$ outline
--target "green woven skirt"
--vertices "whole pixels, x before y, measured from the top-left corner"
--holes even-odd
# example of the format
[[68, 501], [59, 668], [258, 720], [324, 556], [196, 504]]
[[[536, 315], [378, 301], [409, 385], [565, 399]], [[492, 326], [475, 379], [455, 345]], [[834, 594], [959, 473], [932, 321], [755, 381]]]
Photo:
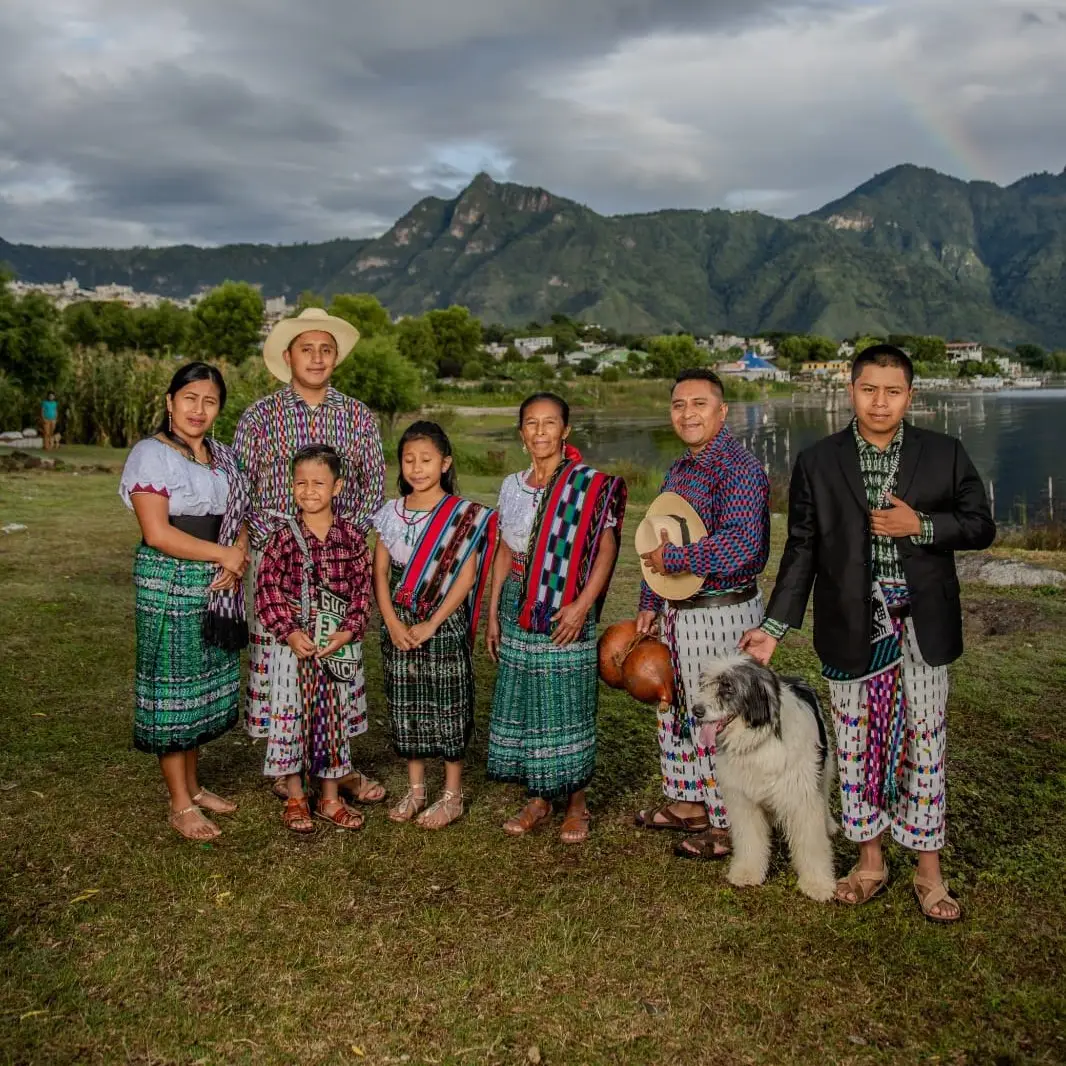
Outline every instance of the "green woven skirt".
[[566, 796], [585, 788], [595, 769], [598, 686], [596, 626], [590, 617], [576, 642], [562, 647], [552, 644], [550, 636], [528, 632], [517, 625], [521, 585], [513, 575], [504, 583], [500, 598], [501, 649], [489, 729], [488, 774], [494, 779], [525, 784], [530, 795], [550, 799]]
[[[417, 649], [405, 651], [395, 649], [384, 624], [380, 631], [385, 688], [393, 747], [397, 754], [408, 759], [441, 758], [452, 761], [462, 760], [473, 729], [475, 696], [472, 653], [468, 639], [466, 609], [462, 607], [445, 620], [432, 639]], [[413, 625], [416, 620], [412, 611], [393, 605], [404, 625]], [[404, 570], [394, 565], [391, 574], [391, 585], [394, 590]]]
[[218, 570], [214, 564], [180, 560], [143, 545], [136, 552], [134, 571], [136, 619], [136, 651], [134, 747], [158, 755], [194, 749], [231, 729], [237, 723], [240, 692], [239, 653], [226, 651], [204, 643], [200, 630], [208, 596], [208, 587]]

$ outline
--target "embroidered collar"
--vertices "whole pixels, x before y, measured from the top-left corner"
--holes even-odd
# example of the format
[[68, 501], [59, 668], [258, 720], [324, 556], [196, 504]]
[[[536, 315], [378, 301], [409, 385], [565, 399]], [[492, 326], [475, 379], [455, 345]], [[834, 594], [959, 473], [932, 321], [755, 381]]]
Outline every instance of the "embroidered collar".
[[[301, 405], [309, 410], [314, 410], [295, 389], [292, 384], [281, 390], [282, 402], [288, 407], [296, 407]], [[325, 397], [320, 407], [333, 408], [339, 408], [343, 407], [345, 397], [343, 393], [328, 384]]]
[[857, 419], [853, 417], [851, 427], [856, 444], [860, 454], [873, 450], [880, 454], [897, 449], [901, 446], [904, 433], [905, 421], [901, 421], [896, 432], [884, 452], [874, 444], [866, 440], [862, 435], [859, 429]]

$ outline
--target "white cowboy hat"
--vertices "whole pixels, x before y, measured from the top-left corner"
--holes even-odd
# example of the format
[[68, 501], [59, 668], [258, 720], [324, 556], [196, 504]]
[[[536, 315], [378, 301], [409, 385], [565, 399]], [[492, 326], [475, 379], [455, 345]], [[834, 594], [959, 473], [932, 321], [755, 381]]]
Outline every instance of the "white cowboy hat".
[[[681, 546], [696, 542], [707, 535], [707, 529], [696, 510], [679, 494], [667, 492], [658, 496], [652, 503], [636, 530], [635, 545], [639, 555], [654, 551], [661, 543], [660, 531], [665, 530], [671, 544]], [[676, 601], [688, 599], [702, 588], [705, 577], [690, 573], [663, 575], [653, 573], [641, 559], [642, 576], [654, 592], [666, 599]]]
[[360, 334], [356, 328], [346, 320], [330, 315], [322, 308], [311, 307], [306, 309], [294, 318], [283, 319], [275, 324], [263, 345], [263, 359], [269, 371], [277, 378], [288, 384], [291, 380], [291, 371], [284, 358], [284, 354], [292, 343], [300, 334], [311, 331], [324, 331], [333, 336], [338, 350], [336, 365], [340, 364], [350, 353], [359, 339]]

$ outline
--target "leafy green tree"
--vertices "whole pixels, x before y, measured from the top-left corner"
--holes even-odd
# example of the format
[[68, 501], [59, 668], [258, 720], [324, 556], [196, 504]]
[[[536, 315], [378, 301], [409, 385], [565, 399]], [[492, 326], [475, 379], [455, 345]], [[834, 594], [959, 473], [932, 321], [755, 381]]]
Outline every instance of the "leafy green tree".
[[943, 339], [937, 336], [915, 336], [910, 338], [908, 344], [904, 345], [910, 352], [913, 360], [931, 364], [946, 363], [947, 359], [946, 345]]
[[422, 378], [418, 368], [400, 354], [397, 336], [379, 335], [359, 342], [349, 356], [336, 370], [332, 380], [338, 389], [363, 401], [374, 411], [386, 418], [391, 428], [399, 414], [416, 410], [423, 400]]
[[511, 343], [501, 357], [501, 363], [520, 363], [525, 361], [525, 358], [519, 350]]
[[339, 294], [334, 297], [328, 309], [330, 314], [348, 321], [359, 330], [361, 338], [369, 339], [380, 334], [389, 334], [395, 330], [388, 312], [374, 295], [364, 293], [356, 294]]
[[426, 316], [435, 338], [438, 352], [438, 376], [449, 377], [459, 375], [464, 364], [477, 355], [481, 342], [481, 325], [479, 320], [470, 314], [467, 308], [457, 305], [453, 305], [446, 309], [429, 311]]
[[854, 342], [855, 355], [857, 355], [866, 349], [877, 344], [883, 343], [883, 338], [878, 337], [871, 335], [866, 335], [858, 337]]
[[807, 344], [807, 359], [811, 361], [824, 362], [836, 360], [839, 347], [837, 342], [829, 338], [818, 335], [810, 335], [806, 338]]
[[203, 297], [192, 311], [187, 340], [189, 352], [206, 360], [224, 359], [237, 366], [259, 349], [264, 309], [262, 297], [257, 289], [245, 283], [226, 282]]
[[101, 327], [94, 309], [94, 304], [87, 301], [80, 301], [68, 305], [62, 313], [62, 328], [67, 343], [74, 347], [91, 348], [103, 343]]
[[403, 318], [396, 325], [396, 335], [399, 352], [411, 363], [425, 370], [436, 372], [440, 356], [436, 336], [430, 324], [424, 316]]
[[618, 383], [621, 379], [621, 373], [618, 367], [614, 366], [608, 366], [603, 371], [601, 375], [601, 380], [606, 383]]
[[485, 375], [485, 368], [480, 359], [474, 358], [463, 364], [461, 372], [461, 377], [467, 380], [481, 380]]
[[326, 306], [326, 301], [323, 296], [309, 289], [301, 292], [297, 298], [296, 304], [286, 317], [296, 317], [305, 310], [312, 307], [323, 308]]
[[43, 294], [34, 292], [18, 298], [7, 289], [6, 278], [0, 275], [0, 373], [13, 382], [31, 400], [40, 400], [48, 390], [57, 388], [68, 362], [67, 348], [63, 342], [59, 316], [53, 303]]
[[170, 301], [162, 301], [156, 307], [140, 309], [134, 312], [133, 321], [136, 337], [136, 345], [140, 350], [154, 354], [177, 352], [182, 350], [189, 326], [190, 314]]
[[648, 358], [645, 372], [648, 377], [657, 378], [674, 378], [682, 369], [703, 365], [705, 360], [693, 337], [685, 334], [672, 336], [662, 336], [651, 338], [648, 342]]
[[576, 369], [578, 375], [589, 376], [595, 374], [598, 364], [597, 360], [591, 357], [585, 357], [578, 362]]

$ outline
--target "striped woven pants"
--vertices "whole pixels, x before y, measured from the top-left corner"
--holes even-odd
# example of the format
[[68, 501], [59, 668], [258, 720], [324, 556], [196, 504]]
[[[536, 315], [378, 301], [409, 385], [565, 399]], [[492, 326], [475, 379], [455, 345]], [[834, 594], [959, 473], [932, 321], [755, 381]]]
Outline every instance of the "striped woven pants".
[[906, 746], [902, 779], [897, 802], [886, 812], [862, 800], [867, 723], [866, 682], [829, 682], [829, 687], [836, 734], [844, 835], [853, 842], [869, 841], [890, 828], [892, 838], [905, 847], [922, 852], [942, 849], [945, 837], [945, 791], [946, 709], [949, 685], [947, 667], [931, 667], [921, 658], [911, 618], [905, 620], [904, 656], [901, 669], [906, 700]]
[[712, 826], [728, 828], [727, 812], [716, 782], [715, 751], [697, 744], [698, 731], [688, 710], [697, 692], [700, 672], [708, 659], [735, 654], [743, 632], [760, 625], [763, 615], [762, 597], [758, 594], [747, 602], [721, 607], [706, 607], [677, 610], [668, 606], [663, 617], [664, 640], [670, 648], [680, 683], [674, 706], [658, 713], [658, 734], [663, 791], [667, 799], [705, 804]]

